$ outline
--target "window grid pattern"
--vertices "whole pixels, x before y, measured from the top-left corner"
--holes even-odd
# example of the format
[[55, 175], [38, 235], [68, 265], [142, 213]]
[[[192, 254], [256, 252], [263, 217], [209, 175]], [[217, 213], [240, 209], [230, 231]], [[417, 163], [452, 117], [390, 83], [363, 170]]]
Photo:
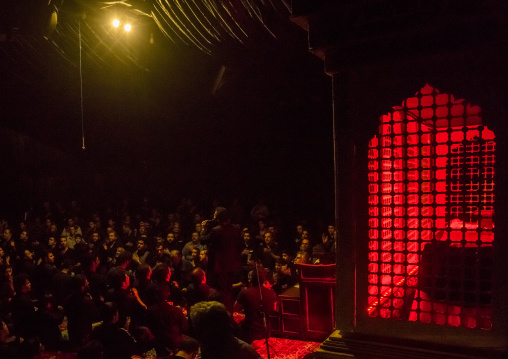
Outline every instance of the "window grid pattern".
[[368, 280], [368, 316], [396, 320], [408, 320], [437, 325], [446, 325], [487, 330], [491, 329], [492, 249], [494, 238], [492, 215], [495, 203], [495, 148], [494, 133], [482, 124], [480, 108], [441, 92], [427, 85], [412, 97], [406, 100], [390, 114], [380, 116], [379, 135], [370, 140], [368, 153], [369, 227]]

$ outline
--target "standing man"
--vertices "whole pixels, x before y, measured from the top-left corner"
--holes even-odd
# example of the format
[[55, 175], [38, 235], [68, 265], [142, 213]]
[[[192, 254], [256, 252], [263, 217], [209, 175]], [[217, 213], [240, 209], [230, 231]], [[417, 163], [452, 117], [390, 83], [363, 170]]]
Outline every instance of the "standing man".
[[209, 229], [209, 233], [204, 237], [203, 244], [207, 245], [208, 251], [208, 271], [207, 276], [210, 280], [211, 286], [218, 290], [227, 309], [232, 313], [234, 306], [233, 284], [237, 282], [242, 270], [241, 259], [241, 255], [243, 247], [240, 228], [231, 224], [231, 220], [228, 210], [222, 207], [217, 207], [214, 216], [212, 223], [217, 225], [210, 229], [205, 227], [205, 231]]

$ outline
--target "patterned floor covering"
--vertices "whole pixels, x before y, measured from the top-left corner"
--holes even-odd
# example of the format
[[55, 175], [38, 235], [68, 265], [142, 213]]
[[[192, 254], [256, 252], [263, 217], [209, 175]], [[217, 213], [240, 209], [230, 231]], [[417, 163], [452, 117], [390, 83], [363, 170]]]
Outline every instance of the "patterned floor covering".
[[[308, 354], [313, 353], [318, 349], [321, 343], [319, 342], [315, 342], [277, 338], [273, 337], [269, 339], [270, 359], [302, 359]], [[266, 345], [264, 340], [254, 341], [252, 345], [263, 359], [268, 359]]]

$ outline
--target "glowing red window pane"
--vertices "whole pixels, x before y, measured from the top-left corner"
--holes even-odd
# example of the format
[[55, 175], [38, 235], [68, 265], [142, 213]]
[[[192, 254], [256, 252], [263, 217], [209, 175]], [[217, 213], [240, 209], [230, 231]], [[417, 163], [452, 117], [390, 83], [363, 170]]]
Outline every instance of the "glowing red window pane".
[[400, 136], [394, 136], [392, 142], [394, 146], [399, 147], [403, 146], [405, 143], [405, 137], [398, 135]]
[[415, 218], [411, 218], [407, 220], [407, 226], [410, 228], [418, 228], [419, 226], [419, 219]]
[[390, 241], [382, 241], [381, 246], [382, 251], [390, 251], [392, 248], [392, 242]]
[[388, 160], [384, 160], [381, 162], [381, 166], [382, 170], [390, 170], [392, 168], [393, 162]]
[[491, 231], [482, 231], [481, 234], [481, 242], [486, 243], [492, 243], [494, 239], [494, 233]]
[[392, 215], [392, 211], [393, 211], [391, 207], [382, 207], [381, 212], [383, 217], [390, 217]]
[[435, 197], [431, 194], [425, 194], [425, 195], [421, 197], [421, 203], [424, 204], [433, 204], [435, 203], [434, 198]]
[[[415, 253], [409, 253], [407, 256], [407, 262], [410, 263], [419, 263], [419, 255]], [[417, 248], [413, 251], [416, 252], [418, 251], [418, 248]], [[409, 248], [408, 249], [409, 251]]]
[[404, 100], [404, 106], [407, 106], [409, 108], [416, 108], [418, 106], [419, 102], [417, 97], [410, 97], [412, 98], [408, 98], [405, 102]]
[[388, 228], [392, 227], [392, 219], [390, 218], [382, 218], [382, 228]]
[[411, 241], [416, 241], [419, 237], [419, 231], [415, 230], [411, 230], [407, 231], [407, 239]]
[[377, 295], [379, 292], [379, 288], [376, 286], [369, 286], [368, 289], [369, 294], [372, 295]]
[[451, 135], [451, 141], [454, 142], [462, 142], [464, 139], [464, 133], [461, 131], [453, 131]]
[[389, 124], [382, 124], [381, 126], [380, 124], [380, 129], [379, 133], [384, 135], [391, 134], [391, 125]]
[[407, 212], [409, 217], [415, 217], [419, 215], [419, 208], [416, 206], [411, 206], [409, 207]]
[[369, 226], [372, 228], [377, 228], [379, 225], [379, 220], [376, 218], [371, 218], [369, 221]]
[[379, 186], [376, 184], [373, 183], [369, 185], [369, 193], [378, 193], [379, 189]]
[[465, 240], [468, 242], [476, 242], [479, 238], [478, 233], [476, 232], [471, 231], [467, 231], [465, 234]]
[[393, 272], [396, 274], [404, 274], [405, 272], [405, 266], [400, 264], [395, 264], [393, 267]]
[[394, 215], [398, 217], [401, 217], [405, 215], [405, 207], [400, 206], [396, 206], [394, 209]]
[[379, 238], [379, 231], [374, 229], [369, 229], [369, 238], [371, 239], [375, 239]]
[[394, 256], [394, 262], [397, 263], [403, 263], [405, 260], [405, 255], [402, 253], [395, 253]]
[[[382, 183], [381, 187], [382, 189], [382, 193], [391, 193], [392, 191], [392, 185], [389, 183]], [[376, 184], [375, 186], [377, 186]], [[371, 193], [373, 193], [372, 191]]]
[[[448, 140], [448, 133], [446, 132], [438, 132], [436, 135], [436, 142], [439, 143], [446, 143]], [[446, 155], [448, 153], [444, 152], [446, 153], [442, 153], [442, 155]], [[438, 147], [440, 146], [435, 146]]]
[[418, 122], [414, 121], [409, 121], [406, 127], [407, 132], [411, 134], [412, 133], [417, 133], [420, 127]]
[[429, 241], [433, 239], [433, 234], [434, 232], [430, 230], [423, 230], [420, 232], [420, 236], [423, 241]]
[[379, 152], [377, 149], [371, 149], [368, 151], [368, 155], [370, 159], [374, 159], [378, 158]]
[[412, 169], [417, 169], [419, 166], [419, 160], [416, 158], [412, 158], [407, 161], [407, 168]]
[[382, 182], [388, 182], [392, 180], [392, 173], [389, 171], [383, 171], [382, 174]]
[[[405, 239], [406, 233], [404, 230], [395, 230], [394, 233], [394, 238], [397, 240]], [[394, 243], [399, 243], [397, 242], [396, 242]]]
[[427, 182], [423, 182], [421, 186], [421, 191], [424, 193], [431, 193], [429, 192], [433, 191], [433, 187], [431, 183]]
[[392, 138], [388, 136], [383, 136], [381, 139], [381, 146], [383, 147], [387, 147], [391, 146], [392, 142]]
[[[398, 252], [404, 251], [405, 249], [405, 242], [403, 241], [398, 240], [394, 242], [394, 250]], [[406, 239], [403, 237], [399, 239]]]
[[406, 137], [406, 143], [409, 145], [416, 145], [420, 143], [420, 139], [418, 135], [414, 134], [408, 134]]
[[407, 204], [411, 205], [412, 204], [419, 204], [419, 196], [414, 194], [409, 194], [407, 197]]
[[393, 156], [396, 158], [400, 158], [404, 157], [406, 152], [404, 148], [400, 147], [395, 147], [393, 151]]
[[369, 249], [372, 251], [377, 251], [379, 248], [379, 242], [377, 241], [369, 241]]
[[405, 226], [405, 220], [402, 218], [396, 218], [394, 222], [394, 227], [397, 228], [404, 228]]
[[374, 273], [378, 272], [379, 267], [377, 263], [369, 263], [368, 269], [369, 267], [369, 272]]
[[405, 185], [406, 184], [397, 182], [393, 185], [393, 189], [395, 193], [403, 193], [405, 190]]
[[[390, 318], [392, 314], [391, 310], [387, 309], [381, 309], [380, 314], [381, 317], [386, 319]], [[388, 303], [383, 303], [383, 307], [384, 306], [388, 305]]]
[[433, 105], [434, 103], [434, 97], [432, 96], [423, 96], [421, 99], [421, 105], [424, 107], [429, 107]]
[[395, 159], [393, 162], [393, 168], [398, 169], [404, 169], [405, 167], [405, 161], [401, 159]]
[[379, 163], [376, 161], [369, 161], [369, 171], [377, 171], [377, 170], [379, 167]]
[[453, 118], [451, 121], [451, 127], [463, 127], [465, 125], [465, 121], [463, 117], [459, 117], [457, 118]]
[[412, 182], [408, 183], [407, 189], [409, 193], [417, 193], [419, 190], [419, 186], [418, 182]]
[[422, 180], [428, 180], [432, 179], [432, 174], [434, 173], [430, 170], [426, 169], [422, 169], [420, 172], [420, 176]]
[[381, 232], [381, 239], [391, 239], [392, 237], [392, 231], [389, 229], [383, 229]]
[[419, 171], [415, 170], [409, 170], [411, 171], [407, 171], [407, 179], [411, 181], [415, 181], [419, 179]]
[[423, 218], [420, 222], [420, 226], [422, 229], [427, 228], [432, 228], [433, 226], [434, 221], [432, 219], [428, 218]]
[[[465, 106], [457, 105], [451, 107], [451, 115], [455, 117], [462, 116], [464, 115], [465, 108], [463, 107]], [[459, 125], [462, 126], [464, 125]]]
[[[448, 228], [448, 224], [446, 220], [443, 218], [444, 219], [439, 219], [435, 221], [435, 226], [437, 230], [441, 230], [447, 228]], [[442, 235], [446, 235], [446, 233], [442, 234], [444, 233], [441, 232]], [[443, 241], [445, 238], [446, 237], [443, 237]]]
[[446, 94], [439, 94], [435, 96], [435, 101], [436, 105], [446, 105], [449, 101], [449, 96]]
[[[436, 127], [439, 128], [443, 128], [447, 127], [449, 123], [448, 119], [438, 119], [436, 122]], [[446, 112], [446, 110], [441, 109], [437, 109], [436, 113], [439, 118], [448, 116], [447, 115]]]
[[393, 196], [393, 203], [397, 205], [401, 205], [405, 204], [405, 196], [401, 195], [397, 195]]
[[447, 167], [448, 159], [444, 157], [438, 157], [435, 161], [436, 167], [441, 168], [445, 168]]
[[386, 239], [391, 239], [392, 237], [392, 231], [387, 229], [383, 229], [381, 232], [382, 236], [381, 234], [381, 239], [385, 240]]
[[[391, 264], [387, 263], [382, 263], [381, 266], [381, 272], [385, 274], [389, 274], [392, 273], [392, 268]], [[390, 276], [385, 276], [381, 278], [381, 283], [385, 284], [389, 284], [390, 282]], [[384, 262], [390, 262], [385, 260]], [[385, 258], [387, 258], [386, 256]], [[388, 281], [387, 279], [388, 277]]]
[[389, 195], [382, 195], [382, 202], [381, 200], [382, 205], [390, 205], [393, 201], [393, 196]]
[[393, 179], [398, 182], [403, 181], [405, 178], [405, 172], [401, 171], [395, 171], [393, 175]]
[[412, 146], [407, 148], [407, 155], [410, 157], [417, 157], [420, 153], [420, 151], [417, 146]]
[[404, 132], [404, 128], [405, 128], [404, 124], [400, 123], [394, 123], [392, 129], [394, 134], [400, 134]]
[[374, 205], [378, 204], [379, 202], [379, 197], [376, 195], [369, 195], [368, 200], [369, 204]]
[[436, 191], [439, 192], [446, 192], [447, 188], [447, 184], [446, 181], [437, 181], [435, 185]]

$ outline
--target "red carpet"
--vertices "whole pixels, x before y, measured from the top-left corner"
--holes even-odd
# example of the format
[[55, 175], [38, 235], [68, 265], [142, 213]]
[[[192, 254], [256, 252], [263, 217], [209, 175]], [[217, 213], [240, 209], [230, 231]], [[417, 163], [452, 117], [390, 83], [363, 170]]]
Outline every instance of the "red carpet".
[[[315, 342], [277, 338], [273, 337], [269, 339], [270, 359], [303, 359], [307, 354], [315, 352], [319, 347], [321, 343], [319, 342]], [[252, 345], [263, 359], [268, 359], [265, 342], [264, 340], [256, 340]]]

